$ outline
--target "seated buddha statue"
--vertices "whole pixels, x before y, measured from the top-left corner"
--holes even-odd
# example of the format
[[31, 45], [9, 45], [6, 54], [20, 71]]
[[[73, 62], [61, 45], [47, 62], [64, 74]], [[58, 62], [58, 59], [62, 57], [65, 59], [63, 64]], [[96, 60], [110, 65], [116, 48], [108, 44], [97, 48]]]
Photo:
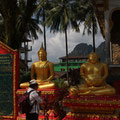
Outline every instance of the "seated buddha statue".
[[[38, 88], [41, 89], [50, 89], [55, 88], [55, 84], [53, 82], [52, 84], [52, 80], [54, 77], [54, 71], [53, 64], [51, 62], [47, 61], [47, 54], [44, 48], [43, 47], [43, 43], [39, 51], [38, 52], [39, 61], [33, 63], [31, 67], [31, 79], [35, 79], [36, 80], [38, 84]], [[20, 84], [20, 87], [23, 88], [27, 88], [29, 87], [29, 83], [27, 82]]]
[[94, 52], [93, 51], [90, 55], [89, 53], [88, 62], [81, 65], [80, 70], [80, 74], [82, 78], [84, 81], [84, 83], [80, 85], [76, 86], [70, 87], [69, 91], [70, 95], [76, 95], [74, 94], [81, 95], [85, 95], [89, 94], [96, 95], [110, 95], [115, 94], [115, 89], [111, 87], [113, 86], [108, 85], [105, 81], [108, 75], [108, 69], [107, 65], [101, 62], [99, 62], [99, 56]]

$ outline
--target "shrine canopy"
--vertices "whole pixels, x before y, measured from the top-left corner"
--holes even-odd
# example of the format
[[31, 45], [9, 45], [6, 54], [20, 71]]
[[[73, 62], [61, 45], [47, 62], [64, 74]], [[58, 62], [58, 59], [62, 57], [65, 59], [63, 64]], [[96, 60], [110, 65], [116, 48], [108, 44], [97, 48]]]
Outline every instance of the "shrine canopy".
[[14, 50], [8, 46], [4, 44], [4, 43], [0, 41], [0, 54], [8, 54], [13, 53], [17, 50]]

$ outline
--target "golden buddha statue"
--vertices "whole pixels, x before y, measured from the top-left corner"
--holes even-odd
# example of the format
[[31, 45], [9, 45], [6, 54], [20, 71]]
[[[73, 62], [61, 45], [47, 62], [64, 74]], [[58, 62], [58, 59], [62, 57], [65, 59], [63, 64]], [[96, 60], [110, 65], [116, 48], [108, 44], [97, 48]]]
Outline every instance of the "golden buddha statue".
[[[44, 48], [43, 47], [43, 43], [39, 51], [38, 52], [39, 61], [36, 62], [32, 64], [31, 69], [31, 79], [36, 79], [36, 80], [38, 84], [38, 88], [41, 89], [50, 89], [55, 88], [55, 84], [50, 81], [54, 78], [54, 71], [53, 64], [51, 62], [47, 61], [47, 54]], [[27, 82], [25, 83], [20, 84], [20, 87], [23, 88], [27, 88], [29, 87], [29, 83]]]
[[84, 84], [76, 86], [71, 87], [69, 90], [70, 95], [75, 95], [73, 94], [81, 95], [85, 95], [89, 94], [96, 95], [110, 95], [115, 94], [115, 89], [113, 88], [105, 82], [106, 79], [108, 75], [108, 68], [106, 64], [99, 62], [99, 57], [95, 52], [91, 52], [93, 53], [89, 54], [88, 63], [85, 63], [81, 65], [80, 70], [80, 74], [84, 81]]

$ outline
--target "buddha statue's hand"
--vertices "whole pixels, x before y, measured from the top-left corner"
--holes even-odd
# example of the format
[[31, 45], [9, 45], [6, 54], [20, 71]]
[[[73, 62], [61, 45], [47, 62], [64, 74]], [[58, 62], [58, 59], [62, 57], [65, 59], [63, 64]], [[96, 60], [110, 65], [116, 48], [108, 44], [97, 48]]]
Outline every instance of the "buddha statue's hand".
[[51, 83], [51, 80], [45, 80], [46, 83]]
[[100, 77], [96, 78], [96, 79], [94, 83], [94, 86], [97, 87], [99, 87], [103, 85], [105, 80], [105, 78], [103, 77]]
[[79, 91], [77, 87], [76, 86], [72, 86], [72, 88], [71, 86], [69, 90], [68, 90], [70, 94], [70, 95], [74, 95], [78, 94]]
[[102, 86], [103, 82], [101, 79], [97, 79], [99, 80], [95, 82], [94, 85], [95, 87], [99, 87]]
[[93, 81], [87, 78], [85, 78], [85, 81], [88, 87], [94, 86], [92, 85], [94, 84]]
[[48, 80], [36, 80], [38, 84], [50, 83], [52, 83]]
[[88, 86], [91, 87], [91, 86], [98, 87], [102, 85], [104, 81], [102, 77], [98, 74], [91, 74], [87, 76], [86, 79]]

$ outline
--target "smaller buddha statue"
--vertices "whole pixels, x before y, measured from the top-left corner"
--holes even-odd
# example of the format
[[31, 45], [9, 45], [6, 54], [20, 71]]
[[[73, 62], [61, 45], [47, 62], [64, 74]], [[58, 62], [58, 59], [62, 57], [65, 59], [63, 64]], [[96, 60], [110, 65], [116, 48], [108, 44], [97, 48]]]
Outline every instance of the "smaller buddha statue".
[[[55, 85], [52, 81], [52, 80], [54, 77], [54, 72], [53, 63], [52, 63], [48, 61], [47, 60], [47, 54], [44, 48], [43, 49], [43, 45], [42, 43], [40, 50], [38, 52], [39, 61], [36, 62], [32, 64], [31, 69], [31, 79], [36, 79], [36, 80], [38, 84], [38, 88], [41, 89], [50, 89], [55, 88]], [[20, 84], [20, 87], [23, 88], [27, 88], [29, 87], [29, 83], [27, 82], [25, 83]]]
[[76, 95], [74, 94], [81, 95], [85, 95], [89, 94], [98, 95], [110, 95], [115, 94], [115, 90], [112, 86], [108, 85], [105, 81], [108, 75], [108, 69], [107, 65], [101, 62], [99, 62], [99, 56], [94, 52], [93, 51], [90, 55], [89, 53], [88, 62], [81, 65], [80, 70], [80, 74], [84, 81], [85, 82], [81, 85], [71, 87], [69, 90], [70, 95]]

